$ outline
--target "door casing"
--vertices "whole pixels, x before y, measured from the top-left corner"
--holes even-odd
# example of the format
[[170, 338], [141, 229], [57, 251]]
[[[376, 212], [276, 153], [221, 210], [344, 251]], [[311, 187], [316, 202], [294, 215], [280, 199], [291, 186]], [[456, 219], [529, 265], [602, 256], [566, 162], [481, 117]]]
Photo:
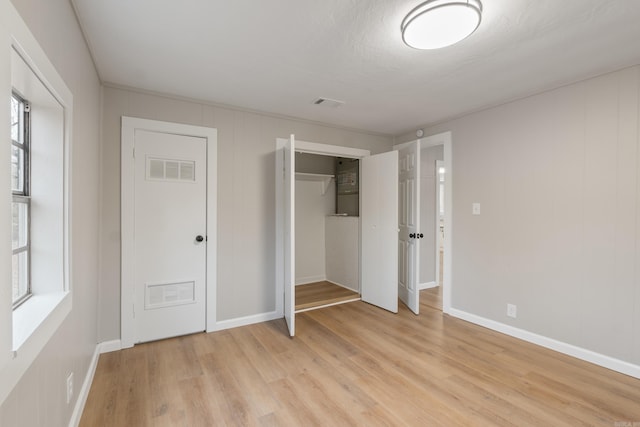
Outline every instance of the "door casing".
[[[284, 160], [283, 156], [278, 155], [290, 140], [285, 138], [276, 138], [276, 147], [276, 227], [275, 276], [276, 284], [275, 301], [276, 311], [279, 317], [284, 316], [284, 284], [285, 280], [284, 269], [284, 226], [284, 201], [283, 180]], [[330, 156], [339, 157], [360, 159], [371, 155], [369, 150], [309, 142], [295, 139], [295, 151], [300, 152]]]
[[[453, 225], [452, 207], [453, 193], [453, 168], [452, 133], [449, 131], [419, 139], [421, 149], [443, 145], [444, 165], [446, 172], [444, 205], [445, 203], [444, 228], [447, 234], [444, 241], [443, 250], [444, 248], [443, 273], [442, 306], [443, 312], [449, 314], [451, 311], [451, 298], [453, 286], [452, 275]], [[416, 140], [394, 146], [394, 149], [398, 149], [407, 144], [414, 143]]]
[[[437, 285], [439, 283], [440, 271], [440, 257], [439, 253], [441, 240], [444, 245], [444, 241], [445, 240], [441, 239], [440, 224], [440, 199], [441, 195], [440, 189], [440, 185], [439, 168], [444, 167], [444, 162], [441, 160], [437, 160], [435, 168], [436, 174], [436, 198], [435, 221], [435, 237], [436, 235], [435, 244], [435, 281]], [[445, 173], [445, 184], [447, 178], [446, 171]], [[443, 208], [445, 207], [443, 202]], [[444, 216], [443, 219], [444, 222]]]
[[134, 312], [135, 290], [134, 282], [135, 276], [135, 236], [134, 217], [135, 195], [134, 189], [135, 169], [135, 131], [138, 129], [156, 132], [191, 136], [205, 138], [207, 146], [207, 208], [206, 219], [208, 240], [206, 262], [206, 332], [217, 330], [216, 314], [217, 268], [217, 130], [212, 128], [129, 117], [123, 116], [121, 126], [121, 333], [120, 348], [132, 347], [136, 341]]

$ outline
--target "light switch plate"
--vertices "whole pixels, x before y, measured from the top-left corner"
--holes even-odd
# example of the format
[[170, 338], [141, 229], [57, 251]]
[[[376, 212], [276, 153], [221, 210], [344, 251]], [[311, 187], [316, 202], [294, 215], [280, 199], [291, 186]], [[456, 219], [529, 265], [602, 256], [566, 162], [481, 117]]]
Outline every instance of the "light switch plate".
[[472, 214], [475, 215], [480, 215], [481, 211], [480, 203], [476, 203], [478, 202], [472, 204]]

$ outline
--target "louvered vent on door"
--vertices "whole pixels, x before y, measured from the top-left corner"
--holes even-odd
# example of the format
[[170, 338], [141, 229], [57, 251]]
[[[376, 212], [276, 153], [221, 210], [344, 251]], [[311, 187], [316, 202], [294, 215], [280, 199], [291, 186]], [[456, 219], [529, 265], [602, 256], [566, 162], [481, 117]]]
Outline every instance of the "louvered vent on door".
[[148, 157], [147, 160], [146, 176], [147, 180], [172, 181], [182, 181], [191, 182], [195, 181], [195, 161], [153, 158]]
[[145, 309], [152, 309], [164, 307], [188, 304], [195, 302], [195, 282], [191, 281], [189, 282], [159, 284], [146, 284], [145, 289]]

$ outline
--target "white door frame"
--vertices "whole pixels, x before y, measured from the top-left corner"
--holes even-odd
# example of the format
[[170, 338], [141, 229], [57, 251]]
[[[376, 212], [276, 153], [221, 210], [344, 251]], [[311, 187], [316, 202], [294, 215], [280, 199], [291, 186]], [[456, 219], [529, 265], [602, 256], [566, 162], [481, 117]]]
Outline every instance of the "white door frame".
[[[284, 314], [284, 223], [283, 206], [284, 202], [283, 185], [283, 180], [284, 160], [282, 155], [282, 149], [289, 140], [288, 138], [276, 138], [276, 224], [275, 231], [276, 235], [275, 272], [276, 287], [275, 298], [276, 313], [281, 318]], [[370, 151], [368, 150], [295, 140], [295, 152], [300, 152], [338, 157], [351, 158], [361, 158], [370, 156]]]
[[[452, 218], [452, 199], [453, 201], [452, 182], [453, 173], [452, 165], [453, 161], [452, 156], [452, 135], [450, 131], [419, 139], [420, 143], [421, 149], [442, 145], [444, 154], [444, 166], [446, 171], [445, 188], [445, 205], [444, 228], [447, 235], [444, 241], [443, 249], [444, 251], [443, 270], [443, 287], [442, 291], [443, 299], [443, 313], [449, 314], [451, 310], [451, 298], [453, 285], [452, 276], [453, 219]], [[396, 150], [407, 144], [416, 142], [416, 140], [394, 146]]]
[[207, 210], [206, 214], [207, 234], [206, 276], [206, 328], [207, 332], [216, 330], [217, 253], [217, 129], [211, 128], [128, 117], [123, 116], [121, 131], [121, 343], [121, 348], [132, 347], [136, 341], [134, 312], [135, 290], [134, 282], [135, 274], [135, 214], [134, 210], [135, 202], [134, 182], [135, 176], [135, 133], [136, 129], [205, 138], [207, 148]]
[[[440, 179], [439, 168], [444, 166], [444, 161], [440, 160], [436, 160], [435, 165], [436, 196], [435, 225], [435, 237], [436, 235], [435, 244], [435, 271], [436, 273], [435, 278], [435, 282], [438, 286], [439, 283], [440, 271], [440, 245], [441, 241], [440, 222]], [[446, 182], [446, 173], [445, 175], [445, 184]], [[444, 244], [444, 241], [441, 242]]]

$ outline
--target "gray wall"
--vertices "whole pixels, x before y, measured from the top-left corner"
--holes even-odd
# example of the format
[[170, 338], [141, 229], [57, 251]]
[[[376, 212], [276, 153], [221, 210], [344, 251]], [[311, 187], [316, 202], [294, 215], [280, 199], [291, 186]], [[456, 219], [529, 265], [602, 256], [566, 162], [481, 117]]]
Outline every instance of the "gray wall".
[[324, 182], [300, 180], [296, 178], [295, 187], [295, 281], [296, 285], [326, 280], [325, 229], [325, 216], [335, 213], [336, 198], [334, 185], [330, 185], [323, 195]]
[[308, 153], [303, 153], [295, 152], [295, 164], [296, 172], [307, 173], [335, 175], [335, 157], [319, 155]]
[[438, 282], [435, 276], [436, 270], [436, 226], [437, 212], [436, 193], [437, 177], [435, 164], [436, 160], [443, 160], [444, 151], [442, 146], [425, 148], [421, 150], [420, 180], [420, 232], [425, 235], [420, 241], [420, 261], [419, 282], [423, 284], [431, 282]]
[[389, 137], [334, 128], [317, 124], [232, 109], [117, 88], [106, 87], [103, 92], [102, 169], [102, 218], [100, 231], [102, 262], [100, 268], [100, 304], [99, 341], [119, 339], [120, 332], [120, 119], [122, 115], [218, 128], [218, 295], [217, 320], [225, 320], [268, 312], [275, 310], [275, 231], [275, 139], [293, 133], [301, 140], [366, 149], [376, 153], [391, 150], [393, 139]]
[[[0, 426], [62, 426], [67, 424], [96, 346], [97, 318], [96, 314], [97, 294], [98, 247], [99, 134], [100, 87], [97, 75], [71, 6], [69, 0], [12, 0], [15, 6], [74, 96], [73, 143], [72, 160], [73, 164], [72, 197], [72, 262], [73, 310], [0, 407]], [[75, 375], [75, 392], [74, 401], [67, 405], [64, 390], [66, 375], [72, 371]], [[3, 68], [8, 62], [6, 49], [0, 58]], [[1, 0], [3, 11], [9, 1]]]
[[[452, 304], [455, 308], [635, 364], [640, 364], [640, 184], [640, 139], [638, 133], [640, 109], [640, 67], [633, 67], [464, 117], [426, 129], [426, 135], [452, 130], [453, 150], [453, 285]], [[518, 319], [506, 318], [506, 303], [517, 304]], [[481, 202], [482, 215], [471, 216], [472, 202]], [[404, 141], [414, 139], [408, 134], [397, 139]]]

